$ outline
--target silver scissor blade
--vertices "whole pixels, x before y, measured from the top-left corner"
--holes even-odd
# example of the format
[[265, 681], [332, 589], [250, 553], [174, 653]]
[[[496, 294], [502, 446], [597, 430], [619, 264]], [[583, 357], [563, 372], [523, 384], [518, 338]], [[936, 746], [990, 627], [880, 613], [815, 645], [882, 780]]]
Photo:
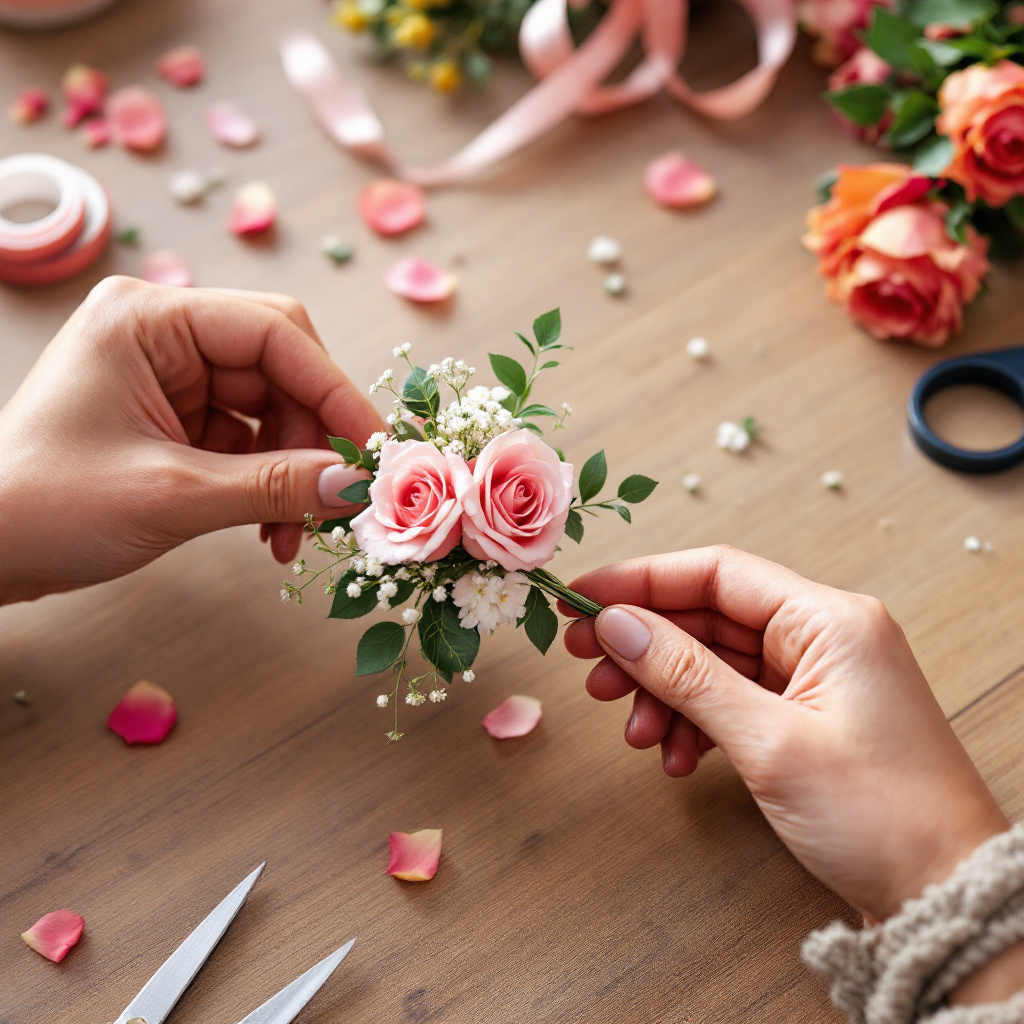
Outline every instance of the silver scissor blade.
[[232, 890], [204, 920], [192, 932], [154, 974], [114, 1024], [124, 1024], [134, 1018], [141, 1018], [149, 1024], [162, 1024], [186, 989], [198, 973], [234, 919], [265, 866], [264, 862]]
[[311, 968], [244, 1018], [239, 1024], [289, 1024], [327, 980], [353, 947], [356, 939], [352, 939], [339, 949]]

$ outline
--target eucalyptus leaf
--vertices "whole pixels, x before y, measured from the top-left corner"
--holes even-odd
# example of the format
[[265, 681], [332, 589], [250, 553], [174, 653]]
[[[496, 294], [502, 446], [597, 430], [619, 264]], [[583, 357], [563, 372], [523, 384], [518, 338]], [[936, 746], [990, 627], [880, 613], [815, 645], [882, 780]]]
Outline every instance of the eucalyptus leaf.
[[332, 449], [343, 458], [346, 463], [351, 464], [359, 464], [361, 457], [361, 453], [359, 447], [351, 441], [345, 438], [327, 436]]
[[605, 483], [607, 476], [607, 466], [605, 452], [601, 450], [586, 461], [580, 473], [579, 486], [581, 502], [586, 503], [598, 494]]
[[418, 626], [420, 648], [424, 658], [449, 682], [455, 673], [468, 670], [472, 665], [480, 647], [480, 633], [475, 629], [463, 629], [456, 608], [450, 599], [440, 603], [428, 599], [422, 608], [423, 614]]
[[499, 354], [488, 354], [491, 366], [498, 380], [517, 396], [523, 397], [527, 388], [527, 373], [520, 363], [510, 357]]
[[619, 486], [617, 496], [624, 501], [632, 503], [638, 503], [644, 501], [658, 485], [659, 482], [640, 474], [627, 477]]
[[384, 671], [396, 662], [401, 655], [405, 642], [405, 630], [398, 624], [392, 621], [382, 621], [371, 626], [362, 636], [357, 647], [357, 676], [377, 674]]
[[534, 335], [541, 350], [547, 349], [556, 343], [559, 339], [561, 331], [561, 322], [560, 309], [556, 308], [536, 318], [533, 324]]

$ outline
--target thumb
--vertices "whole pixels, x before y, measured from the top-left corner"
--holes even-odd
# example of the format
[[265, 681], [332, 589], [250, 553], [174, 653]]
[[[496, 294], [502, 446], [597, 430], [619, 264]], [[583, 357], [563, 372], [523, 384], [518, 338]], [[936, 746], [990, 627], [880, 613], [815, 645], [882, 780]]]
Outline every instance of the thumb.
[[781, 712], [780, 698], [734, 670], [688, 634], [657, 612], [633, 606], [616, 605], [604, 609], [595, 620], [597, 638], [608, 655], [644, 689], [687, 718], [720, 746], [732, 760], [730, 749], [747, 741], [757, 742], [765, 736], [765, 726]]
[[338, 494], [352, 484], [370, 477], [365, 470], [339, 462], [333, 452], [316, 449], [290, 449], [243, 455], [221, 454], [190, 448], [187, 452], [188, 467], [185, 493], [179, 495], [178, 513], [184, 520], [178, 524], [182, 533], [194, 536], [233, 526], [247, 524], [301, 522], [306, 514], [312, 514], [318, 521], [354, 513], [362, 506], [342, 500]]

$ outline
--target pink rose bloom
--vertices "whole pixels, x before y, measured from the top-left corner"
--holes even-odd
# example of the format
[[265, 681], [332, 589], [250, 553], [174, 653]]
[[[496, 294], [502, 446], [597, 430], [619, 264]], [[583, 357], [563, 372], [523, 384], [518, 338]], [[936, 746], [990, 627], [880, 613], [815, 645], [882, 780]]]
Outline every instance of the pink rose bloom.
[[856, 33], [867, 28], [871, 21], [873, 8], [880, 6], [892, 7], [892, 0], [802, 0], [798, 8], [798, 16], [802, 26], [811, 35], [817, 37], [813, 52], [815, 61], [827, 67], [834, 67], [846, 61], [862, 45]]
[[488, 443], [471, 467], [464, 463], [454, 473], [457, 496], [464, 508], [462, 545], [471, 555], [482, 560], [493, 559], [508, 571], [535, 569], [550, 560], [563, 534], [573, 491], [573, 467], [561, 461], [553, 449], [528, 430], [520, 429], [499, 436]]
[[466, 465], [458, 456], [442, 454], [430, 441], [385, 441], [381, 451], [378, 472], [369, 489], [370, 505], [352, 521], [352, 530], [361, 549], [388, 565], [417, 561], [432, 561], [444, 558], [460, 541], [463, 506], [457, 497], [453, 481], [456, 464]]
[[928, 347], [940, 347], [962, 324], [963, 306], [976, 296], [989, 266], [985, 256], [986, 242], [971, 228], [967, 227], [968, 245], [957, 243], [948, 236], [944, 219], [948, 208], [940, 202], [896, 206], [879, 214], [863, 230], [852, 247], [843, 256], [829, 285], [830, 297], [846, 306], [850, 315], [876, 337], [915, 342]]
[[[870, 49], [862, 46], [844, 63], [830, 74], [827, 81], [828, 89], [835, 92], [844, 90], [856, 85], [879, 85], [884, 83], [892, 71], [892, 67]], [[892, 120], [891, 111], [886, 111], [878, 123], [871, 126], [858, 125], [833, 108], [831, 112], [833, 117], [843, 130], [853, 137], [871, 143], [877, 143], [882, 134], [887, 130]]]

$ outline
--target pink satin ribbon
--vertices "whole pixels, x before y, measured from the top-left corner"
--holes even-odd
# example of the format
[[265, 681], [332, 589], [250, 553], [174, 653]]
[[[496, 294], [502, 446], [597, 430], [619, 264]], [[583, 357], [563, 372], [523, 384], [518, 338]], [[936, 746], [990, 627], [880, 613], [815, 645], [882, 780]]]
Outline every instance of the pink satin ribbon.
[[[325, 47], [311, 33], [297, 32], [286, 37], [279, 48], [286, 74], [328, 133], [344, 148], [383, 165], [394, 175], [425, 186], [445, 185], [470, 177], [527, 145], [575, 113], [597, 115], [632, 105], [665, 90], [695, 111], [715, 119], [737, 118], [755, 109], [768, 95], [796, 40], [796, 20], [793, 0], [741, 0], [757, 30], [759, 65], [725, 87], [705, 92], [694, 92], [677, 72], [686, 46], [688, 0], [613, 0], [606, 14], [578, 48], [569, 30], [568, 4], [584, 5], [587, 0], [539, 0], [529, 10], [521, 26], [519, 44], [523, 61], [539, 82], [453, 157], [435, 166], [408, 165], [397, 160], [387, 146], [384, 128], [363, 90], [345, 79]], [[621, 84], [602, 84], [623, 59], [639, 34], [645, 55]]]

